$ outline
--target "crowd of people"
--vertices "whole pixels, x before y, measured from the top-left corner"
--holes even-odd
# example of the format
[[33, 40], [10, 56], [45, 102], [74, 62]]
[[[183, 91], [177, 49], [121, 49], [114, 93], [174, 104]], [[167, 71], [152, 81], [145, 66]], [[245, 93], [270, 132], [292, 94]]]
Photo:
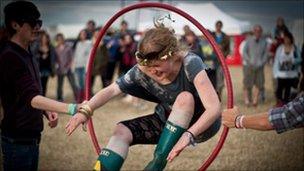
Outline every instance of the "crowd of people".
[[[283, 18], [279, 17], [271, 39], [263, 34], [263, 29], [261, 25], [255, 25], [251, 32], [247, 33], [244, 43], [244, 47], [241, 52], [243, 61], [243, 86], [244, 104], [247, 106], [256, 106], [265, 100], [265, 83], [264, 68], [266, 64], [272, 65], [273, 71], [273, 78], [274, 92], [276, 99], [276, 106], [281, 106], [291, 100], [298, 93], [303, 90], [303, 73], [303, 47], [296, 47], [294, 43], [294, 37], [285, 24]], [[76, 102], [82, 102], [84, 95], [84, 85], [86, 73], [86, 67], [92, 47], [96, 40], [101, 27], [97, 27], [95, 21], [89, 20], [84, 29], [80, 31], [76, 40], [65, 40], [63, 33], [58, 33], [53, 40], [45, 30], [40, 31], [38, 40], [31, 44], [31, 51], [38, 61], [43, 94], [46, 95], [47, 89], [47, 85], [49, 77], [57, 76], [57, 100], [63, 101], [63, 86], [65, 75], [68, 79]], [[106, 35], [99, 44], [94, 62], [91, 78], [91, 90], [94, 85], [96, 76], [100, 78], [103, 87], [106, 87], [112, 83], [115, 70], [117, 66], [119, 76], [123, 75], [136, 64], [135, 54], [138, 42], [134, 39], [138, 34], [142, 34], [128, 28], [128, 22], [124, 20], [120, 23], [120, 30], [109, 29]], [[205, 39], [195, 34], [188, 25], [184, 25], [184, 34], [180, 36], [179, 41], [189, 46], [189, 50], [201, 57], [203, 61], [211, 61], [208, 72], [209, 77], [219, 96], [221, 98], [224, 85], [224, 76], [219, 61], [213, 52], [209, 53], [204, 50]], [[219, 46], [225, 58], [232, 52], [232, 48], [230, 44], [231, 38], [222, 31], [223, 26], [223, 22], [219, 20], [215, 24], [214, 32], [209, 31]], [[137, 103], [137, 99], [125, 98], [125, 101]]]
[[[263, 32], [263, 27], [257, 24], [253, 26], [252, 31], [244, 33], [245, 39], [242, 44], [244, 45], [243, 48], [239, 47], [242, 55], [243, 79], [243, 86], [244, 104], [247, 106], [255, 106], [265, 101], [265, 75], [264, 71], [265, 65], [269, 65], [273, 70], [273, 87], [276, 100], [275, 106], [280, 107], [287, 103], [303, 91], [304, 87], [303, 80], [303, 47], [296, 47], [293, 35], [285, 24], [282, 17], [278, 17], [276, 26], [272, 36], [266, 36]], [[188, 26], [184, 26], [185, 34], [180, 39], [190, 46], [190, 50], [194, 53], [202, 57], [203, 61], [211, 60], [210, 69], [208, 73], [209, 77], [217, 91], [220, 98], [221, 98], [224, 85], [224, 76], [218, 60], [214, 52], [205, 51], [202, 47], [206, 44], [204, 38], [200, 38], [194, 34]], [[233, 50], [231, 46], [230, 47], [231, 38], [222, 31], [223, 24], [222, 21], [217, 21], [215, 25], [215, 31], [210, 33], [211, 34], [220, 48], [224, 56], [227, 57]]]
[[[87, 23], [86, 28], [80, 31], [78, 37], [74, 40], [66, 40], [63, 33], [57, 33], [53, 40], [46, 30], [40, 30], [39, 35], [37, 40], [31, 43], [30, 48], [31, 52], [37, 61], [39, 67], [39, 71], [43, 94], [45, 96], [47, 92], [47, 86], [49, 78], [52, 77], [57, 76], [57, 100], [64, 101], [63, 96], [63, 88], [64, 78], [67, 77], [71, 87], [72, 88], [75, 101], [80, 102], [83, 100], [84, 94], [84, 86], [87, 68], [86, 68], [91, 50], [96, 40], [101, 27], [96, 27], [94, 20], [89, 20]], [[103, 40], [99, 43], [93, 67], [91, 78], [91, 85], [94, 86], [96, 76], [101, 78], [102, 87], [106, 87], [112, 83], [113, 78], [116, 67], [120, 68], [118, 74], [120, 75], [124, 74], [136, 64], [135, 54], [137, 47], [137, 43], [134, 39], [135, 32], [128, 29], [128, 23], [125, 21], [121, 21], [120, 30], [109, 29], [109, 30]], [[5, 32], [1, 32], [1, 36], [4, 40]], [[92, 91], [90, 95], [94, 95]]]
[[[121, 94], [131, 95], [131, 102], [134, 103], [141, 99], [157, 103], [155, 110], [152, 114], [124, 121], [118, 123], [113, 134], [106, 147], [101, 152], [96, 164], [96, 169], [119, 170], [127, 156], [129, 147], [136, 144], [157, 144], [153, 160], [146, 166], [146, 170], [163, 170], [168, 162], [172, 161], [187, 146], [205, 142], [217, 133], [221, 125], [221, 106], [220, 101], [224, 84], [224, 76], [215, 53], [205, 54], [202, 47], [203, 39], [196, 35], [188, 25], [184, 27], [184, 33], [179, 40], [172, 30], [156, 22], [156, 27], [142, 34], [141, 42], [136, 42], [134, 38], [136, 32], [129, 29], [127, 21], [122, 21], [118, 32], [111, 29], [99, 44], [94, 62], [91, 82], [93, 87], [96, 77], [100, 77], [103, 86], [98, 92], [88, 101], [84, 103], [84, 81], [87, 76], [87, 64], [92, 46], [96, 43], [99, 28], [93, 20], [88, 21], [85, 29], [79, 31], [79, 35], [75, 41], [67, 41], [62, 33], [58, 33], [55, 37], [55, 43], [46, 31], [40, 31], [42, 23], [39, 10], [33, 3], [26, 1], [10, 2], [4, 9], [5, 19], [5, 28], [9, 36], [1, 33], [1, 40], [7, 39], [0, 42], [0, 94], [4, 117], [1, 123], [1, 145], [4, 156], [4, 170], [38, 170], [39, 145], [43, 128], [43, 115], [48, 119], [50, 128], [56, 127], [58, 120], [58, 113], [65, 113], [73, 116], [66, 127], [66, 132], [69, 136], [80, 124], [84, 124], [93, 115], [93, 111], [107, 103], [111, 99]], [[278, 18], [277, 24], [274, 33], [273, 43], [269, 44], [263, 35], [263, 28], [259, 25], [255, 25], [251, 34], [246, 37], [243, 53], [243, 73], [244, 103], [248, 106], [257, 106], [265, 93], [264, 83], [265, 79], [264, 68], [267, 62], [272, 61], [274, 78], [276, 82], [275, 93], [278, 107], [288, 103], [293, 97], [292, 87], [303, 92], [303, 48], [300, 56], [300, 48], [295, 46], [293, 36], [286, 26], [282, 18]], [[268, 115], [264, 114], [257, 118], [244, 117], [236, 108], [224, 112], [223, 123], [231, 127], [243, 128], [248, 127], [262, 130], [274, 128], [274, 122], [285, 123], [283, 127], [276, 130], [289, 130], [303, 125], [303, 96], [286, 105], [293, 109], [287, 107], [268, 113], [273, 118], [262, 128], [255, 126], [257, 120], [265, 119]], [[215, 21], [215, 31], [211, 33], [225, 57], [230, 53], [230, 37], [221, 30], [225, 24], [221, 21]], [[63, 85], [66, 76], [72, 88], [76, 103], [64, 104]], [[57, 101], [46, 97], [49, 77], [57, 75]], [[294, 119], [295, 124], [285, 125], [286, 117], [282, 116], [282, 112], [288, 113], [292, 116], [301, 116]], [[115, 67], [119, 68], [119, 78], [113, 82]], [[210, 65], [205, 64], [207, 60], [211, 61]], [[275, 116], [281, 115], [281, 121]]]

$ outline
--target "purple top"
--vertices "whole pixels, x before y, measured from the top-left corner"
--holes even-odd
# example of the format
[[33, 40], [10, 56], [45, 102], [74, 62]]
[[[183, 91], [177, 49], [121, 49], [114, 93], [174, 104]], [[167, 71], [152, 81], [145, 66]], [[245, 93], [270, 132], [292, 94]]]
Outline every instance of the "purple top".
[[56, 61], [57, 65], [57, 74], [66, 74], [71, 68], [72, 61], [73, 59], [73, 52], [72, 47], [65, 43], [64, 46], [57, 46], [56, 49], [57, 57]]

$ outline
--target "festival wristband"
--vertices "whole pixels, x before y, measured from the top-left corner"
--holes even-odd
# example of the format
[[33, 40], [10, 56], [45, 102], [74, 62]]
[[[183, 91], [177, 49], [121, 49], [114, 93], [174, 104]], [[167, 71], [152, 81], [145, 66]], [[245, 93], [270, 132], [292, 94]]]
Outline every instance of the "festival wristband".
[[68, 106], [68, 114], [72, 116], [76, 114], [77, 112], [77, 104], [70, 103]]
[[243, 124], [243, 120], [245, 116], [243, 114], [240, 118], [240, 127], [244, 129], [246, 129]]
[[237, 115], [235, 118], [234, 125], [235, 123], [235, 128], [240, 129], [241, 128], [240, 123], [240, 119], [242, 115]]

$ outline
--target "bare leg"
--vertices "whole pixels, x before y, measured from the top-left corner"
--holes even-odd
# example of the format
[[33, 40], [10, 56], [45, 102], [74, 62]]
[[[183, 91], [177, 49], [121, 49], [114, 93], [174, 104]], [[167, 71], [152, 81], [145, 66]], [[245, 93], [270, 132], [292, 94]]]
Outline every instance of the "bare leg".
[[123, 163], [127, 156], [128, 152], [129, 145], [131, 144], [133, 138], [131, 132], [127, 127], [122, 124], [118, 124], [115, 129], [115, 130], [106, 147], [107, 148], [103, 148], [100, 154], [94, 169], [97, 170], [112, 170], [116, 171], [120, 170], [121, 167]]
[[243, 91], [244, 98], [244, 102], [247, 107], [250, 105], [249, 93], [250, 89], [249, 88], [245, 88], [243, 89], [244, 93]]
[[257, 106], [258, 103], [260, 90], [256, 87], [254, 88], [253, 97], [253, 106]]

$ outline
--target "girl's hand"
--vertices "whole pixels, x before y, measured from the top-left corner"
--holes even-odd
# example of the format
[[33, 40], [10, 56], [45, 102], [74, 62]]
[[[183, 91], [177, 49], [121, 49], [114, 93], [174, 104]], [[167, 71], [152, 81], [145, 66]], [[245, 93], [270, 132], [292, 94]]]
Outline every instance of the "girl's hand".
[[52, 112], [46, 111], [46, 115], [45, 115], [49, 122], [48, 121], [48, 125], [51, 127], [49, 128], [55, 128], [57, 126], [58, 122], [58, 113], [54, 112]]
[[185, 149], [190, 143], [190, 138], [187, 134], [187, 132], [185, 132], [181, 137], [177, 143], [175, 145], [169, 154], [167, 158], [168, 161], [170, 162], [174, 161], [172, 160], [179, 155], [181, 151]]
[[238, 107], [235, 106], [231, 109], [227, 109], [223, 110], [222, 115], [222, 121], [223, 125], [224, 125], [230, 128], [234, 128], [235, 126], [235, 120], [238, 114], [239, 116], [240, 112], [238, 108]]
[[65, 131], [66, 129], [66, 134], [71, 135], [78, 126], [82, 123], [83, 123], [83, 124], [87, 122], [88, 118], [83, 114], [79, 113], [76, 113], [70, 120], [66, 126]]

